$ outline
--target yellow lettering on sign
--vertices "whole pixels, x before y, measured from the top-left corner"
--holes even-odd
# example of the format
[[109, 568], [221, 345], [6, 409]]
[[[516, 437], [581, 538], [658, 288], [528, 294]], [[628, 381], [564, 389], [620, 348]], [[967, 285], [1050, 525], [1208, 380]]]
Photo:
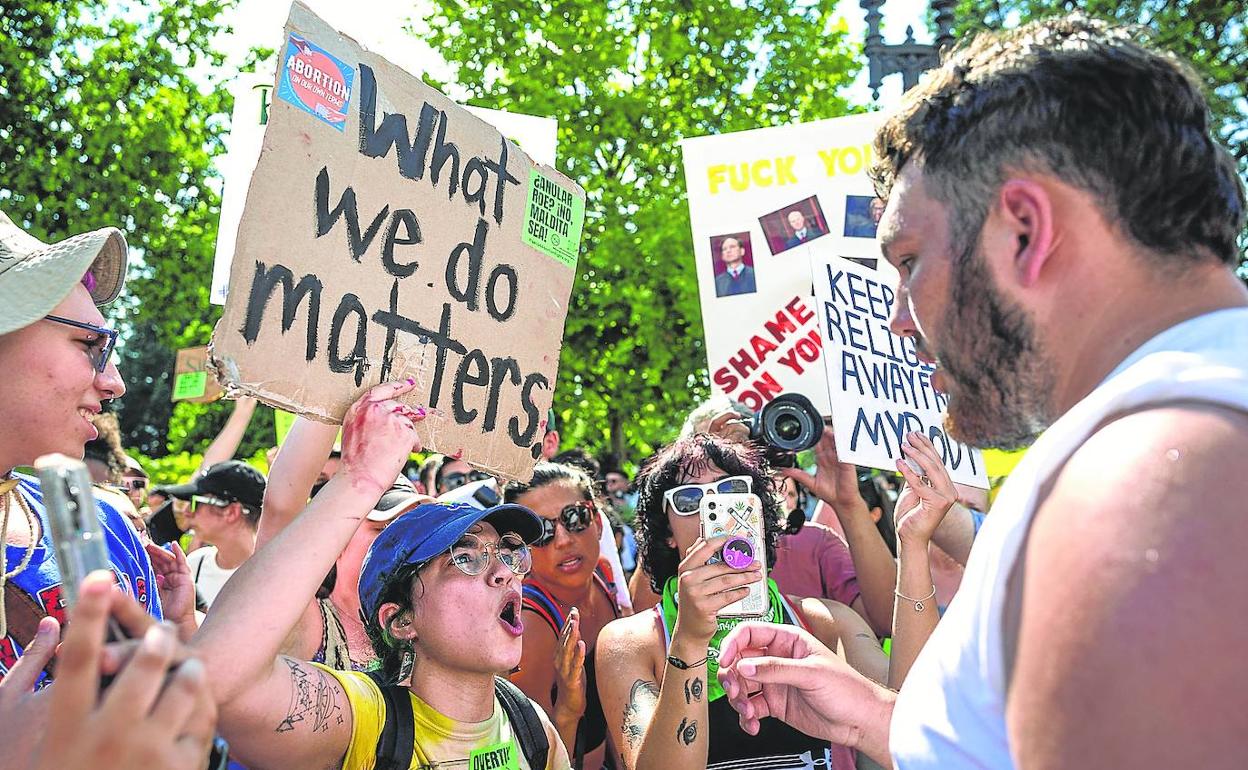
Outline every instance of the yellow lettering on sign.
[[718, 194], [725, 183], [734, 191], [741, 192], [752, 186], [761, 187], [779, 186], [797, 183], [798, 179], [794, 171], [795, 156], [787, 156], [730, 164], [717, 164], [708, 167], [707, 172], [708, 185], [711, 195]]
[[839, 174], [853, 175], [858, 173], [870, 165], [873, 159], [873, 150], [871, 144], [865, 144], [860, 146], [850, 146], [820, 150], [818, 153], [825, 166], [825, 172], [827, 176], [835, 176]]

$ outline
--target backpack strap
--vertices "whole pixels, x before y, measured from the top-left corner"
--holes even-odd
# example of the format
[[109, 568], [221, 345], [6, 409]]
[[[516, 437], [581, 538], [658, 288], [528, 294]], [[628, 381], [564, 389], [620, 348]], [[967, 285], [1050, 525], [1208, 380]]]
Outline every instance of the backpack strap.
[[384, 721], [376, 752], [376, 770], [408, 770], [411, 764], [414, 750], [414, 716], [409, 693], [406, 687], [400, 685], [386, 683], [380, 671], [366, 671], [367, 676], [377, 685], [382, 695], [384, 707]]
[[544, 727], [530, 699], [515, 685], [506, 679], [495, 676], [495, 693], [507, 716], [513, 731], [520, 743], [521, 749], [531, 770], [542, 770], [546, 769], [550, 745]]

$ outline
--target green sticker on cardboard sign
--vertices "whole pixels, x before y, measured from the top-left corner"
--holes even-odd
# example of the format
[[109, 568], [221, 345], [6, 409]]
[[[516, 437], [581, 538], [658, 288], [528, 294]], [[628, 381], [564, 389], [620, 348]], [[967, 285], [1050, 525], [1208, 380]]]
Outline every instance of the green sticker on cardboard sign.
[[522, 242], [556, 259], [569, 267], [576, 268], [584, 218], [584, 200], [534, 169], [530, 173], [522, 235]]
[[468, 770], [519, 770], [518, 758], [515, 744], [510, 741], [476, 750], [470, 752]]
[[203, 371], [179, 373], [175, 378], [173, 386], [173, 401], [203, 397], [207, 388], [207, 372]]

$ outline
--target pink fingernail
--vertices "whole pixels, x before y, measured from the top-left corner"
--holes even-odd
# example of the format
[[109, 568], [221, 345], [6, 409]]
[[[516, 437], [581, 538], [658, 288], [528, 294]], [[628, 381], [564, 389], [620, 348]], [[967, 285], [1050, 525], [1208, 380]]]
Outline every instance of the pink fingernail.
[[405, 382], [409, 385], [413, 385], [416, 383], [415, 382], [414, 378], [408, 378]]
[[425, 417], [427, 413], [424, 407], [418, 407], [415, 411], [418, 417]]

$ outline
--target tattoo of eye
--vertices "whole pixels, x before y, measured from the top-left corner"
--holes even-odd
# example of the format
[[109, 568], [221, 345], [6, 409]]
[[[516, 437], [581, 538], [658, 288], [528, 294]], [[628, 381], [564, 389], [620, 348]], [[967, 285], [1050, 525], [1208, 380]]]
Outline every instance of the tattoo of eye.
[[628, 702], [624, 710], [622, 728], [622, 733], [630, 747], [636, 746], [637, 742], [643, 737], [648, 726], [654, 709], [657, 704], [660, 690], [655, 682], [647, 680], [637, 679], [632, 685]]
[[676, 733], [677, 740], [687, 746], [691, 745], [697, 739], [697, 724], [696, 720], [691, 721], [686, 718], [682, 718]]
[[684, 685], [684, 691], [686, 703], [690, 704], [694, 701], [701, 701], [704, 688], [702, 680], [695, 676], [694, 678], [685, 680]]
[[299, 724], [310, 721], [312, 732], [322, 732], [328, 729], [331, 724], [342, 725], [345, 721], [338, 703], [336, 688], [332, 686], [327, 675], [318, 669], [305, 669], [296, 661], [289, 659], [283, 659], [289, 669], [292, 686], [291, 702], [286, 716], [278, 725], [275, 732], [281, 733], [295, 730]]

